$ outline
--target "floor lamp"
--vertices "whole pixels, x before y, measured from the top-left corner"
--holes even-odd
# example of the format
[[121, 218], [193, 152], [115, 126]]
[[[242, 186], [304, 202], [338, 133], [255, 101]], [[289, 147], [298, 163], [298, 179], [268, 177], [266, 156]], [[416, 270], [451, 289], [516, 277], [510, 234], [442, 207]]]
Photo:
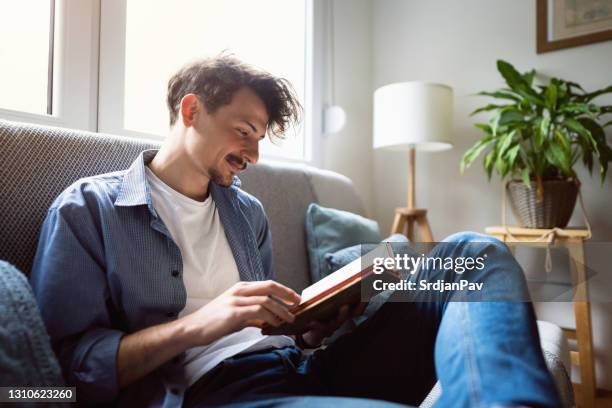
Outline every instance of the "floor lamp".
[[415, 185], [415, 151], [440, 151], [450, 149], [452, 144], [453, 94], [452, 89], [445, 85], [416, 81], [390, 84], [377, 89], [374, 94], [374, 148], [408, 152], [408, 182], [407, 207], [396, 208], [391, 233], [403, 233], [414, 243], [415, 227], [416, 223], [421, 241], [432, 242], [433, 236], [427, 217], [427, 209], [416, 208]]

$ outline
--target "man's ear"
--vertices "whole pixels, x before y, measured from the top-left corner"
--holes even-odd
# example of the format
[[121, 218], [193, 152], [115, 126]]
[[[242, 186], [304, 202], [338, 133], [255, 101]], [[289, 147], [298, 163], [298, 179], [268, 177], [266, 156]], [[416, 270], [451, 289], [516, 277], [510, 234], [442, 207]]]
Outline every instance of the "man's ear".
[[201, 110], [199, 98], [195, 94], [191, 93], [183, 96], [180, 103], [180, 110], [182, 122], [185, 127], [189, 127], [193, 125], [196, 115]]

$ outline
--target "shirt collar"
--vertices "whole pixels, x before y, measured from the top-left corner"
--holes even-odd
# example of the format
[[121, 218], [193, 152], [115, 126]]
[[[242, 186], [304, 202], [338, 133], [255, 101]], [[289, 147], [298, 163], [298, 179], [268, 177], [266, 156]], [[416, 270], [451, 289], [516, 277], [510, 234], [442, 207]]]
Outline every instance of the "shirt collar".
[[155, 214], [152, 204], [150, 189], [146, 178], [145, 165], [149, 163], [157, 154], [158, 150], [144, 150], [137, 158], [126, 171], [124, 175], [119, 193], [115, 201], [115, 206], [130, 206], [147, 205], [151, 211]]
[[[156, 213], [153, 207], [150, 189], [146, 176], [145, 165], [151, 162], [159, 150], [155, 149], [143, 151], [131, 165], [126, 172], [123, 179], [119, 193], [115, 201], [115, 206], [130, 206], [147, 205], [150, 211], [155, 215]], [[241, 180], [236, 176], [234, 176], [232, 185], [239, 188], [241, 185]], [[210, 184], [209, 188], [223, 187], [216, 185]]]

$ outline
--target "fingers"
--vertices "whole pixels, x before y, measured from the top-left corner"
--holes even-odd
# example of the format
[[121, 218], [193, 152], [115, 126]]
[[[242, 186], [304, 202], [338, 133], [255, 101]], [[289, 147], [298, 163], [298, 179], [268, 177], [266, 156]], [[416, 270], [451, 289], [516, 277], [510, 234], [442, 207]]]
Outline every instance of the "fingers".
[[241, 282], [235, 286], [234, 293], [239, 296], [253, 296], [270, 295], [274, 296], [285, 303], [292, 306], [299, 304], [301, 298], [295, 291], [277, 282], [270, 280], [265, 281], [249, 282]]
[[238, 306], [262, 305], [269, 311], [278, 317], [285, 322], [292, 322], [295, 320], [295, 316], [287, 309], [287, 307], [280, 304], [269, 296], [243, 296], [235, 298], [235, 305]]
[[275, 327], [277, 327], [284, 322], [273, 313], [260, 304], [245, 306], [241, 308], [241, 314], [247, 326], [253, 326], [261, 328], [263, 323], [267, 323]]

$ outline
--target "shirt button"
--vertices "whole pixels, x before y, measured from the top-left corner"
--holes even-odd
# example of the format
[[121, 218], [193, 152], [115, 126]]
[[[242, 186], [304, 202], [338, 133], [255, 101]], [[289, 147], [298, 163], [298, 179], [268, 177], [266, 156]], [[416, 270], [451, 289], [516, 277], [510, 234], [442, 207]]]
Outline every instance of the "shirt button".
[[178, 277], [179, 275], [179, 271], [177, 270], [173, 270], [172, 269], [171, 274], [174, 277]]

